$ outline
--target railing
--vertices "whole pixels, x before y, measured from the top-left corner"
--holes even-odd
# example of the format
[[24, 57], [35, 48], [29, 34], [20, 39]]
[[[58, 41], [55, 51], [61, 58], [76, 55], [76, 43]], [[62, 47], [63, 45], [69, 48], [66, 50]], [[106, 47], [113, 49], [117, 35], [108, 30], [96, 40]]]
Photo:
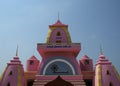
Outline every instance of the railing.
[[38, 47], [39, 45], [42, 46], [42, 45], [47, 47], [48, 48], [71, 48], [73, 46], [80, 46], [80, 43], [73, 43], [69, 44], [65, 43], [58, 44], [58, 43], [49, 44], [43, 43], [38, 43]]
[[68, 43], [70, 44], [66, 43], [47, 43], [49, 44], [45, 43], [38, 43], [38, 45], [43, 45], [52, 46], [50, 45], [54, 46], [59, 45], [59, 46], [63, 46], [74, 45], [80, 45], [82, 43]]

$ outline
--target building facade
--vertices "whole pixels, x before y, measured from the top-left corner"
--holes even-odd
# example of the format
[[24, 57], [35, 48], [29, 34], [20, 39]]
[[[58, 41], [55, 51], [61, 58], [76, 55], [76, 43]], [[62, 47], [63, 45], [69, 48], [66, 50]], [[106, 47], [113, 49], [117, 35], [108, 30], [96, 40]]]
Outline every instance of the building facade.
[[[26, 70], [23, 70], [23, 68], [21, 63], [19, 60], [18, 56], [14, 57], [14, 60], [10, 60], [12, 61], [7, 65], [6, 69], [1, 77], [0, 84], [0, 86], [47, 86], [45, 85], [50, 86], [48, 83], [52, 81], [59, 81], [70, 83], [70, 85], [77, 86], [120, 86], [120, 79], [119, 75], [115, 69], [115, 68], [109, 60], [101, 53], [97, 63], [96, 62], [95, 69], [93, 67], [93, 62], [91, 58], [90, 58], [86, 55], [83, 56], [79, 61], [76, 59], [81, 50], [81, 44], [72, 42], [68, 29], [68, 25], [64, 24], [58, 19], [56, 23], [51, 25], [49, 25], [49, 29], [46, 41], [46, 43], [38, 43], [37, 46], [37, 50], [39, 53], [42, 59], [40, 62], [34, 55], [27, 60], [26, 63]], [[12, 82], [15, 80], [16, 80], [16, 82]], [[55, 80], [58, 79], [60, 80]]]

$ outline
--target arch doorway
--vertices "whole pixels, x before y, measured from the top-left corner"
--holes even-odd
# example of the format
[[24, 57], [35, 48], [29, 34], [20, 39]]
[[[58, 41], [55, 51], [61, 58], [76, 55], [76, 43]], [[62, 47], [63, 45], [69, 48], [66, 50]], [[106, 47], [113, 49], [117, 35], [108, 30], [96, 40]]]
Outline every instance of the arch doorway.
[[64, 80], [59, 76], [57, 78], [52, 81], [51, 81], [44, 85], [45, 86], [75, 86], [69, 82]]

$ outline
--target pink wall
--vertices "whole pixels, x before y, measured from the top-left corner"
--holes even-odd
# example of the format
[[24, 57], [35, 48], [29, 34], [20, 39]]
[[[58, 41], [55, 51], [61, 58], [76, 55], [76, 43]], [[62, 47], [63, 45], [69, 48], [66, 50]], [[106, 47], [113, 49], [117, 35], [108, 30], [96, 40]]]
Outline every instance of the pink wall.
[[[63, 77], [61, 74], [61, 78], [65, 80], [74, 80], [72, 81], [77, 80], [79, 80], [77, 81], [82, 80], [82, 75], [80, 75], [72, 76], [74, 75], [70, 76], [71, 75], [67, 76], [63, 75]], [[36, 79], [39, 80], [50, 80], [51, 81], [58, 77], [59, 76], [36, 76]]]
[[[72, 62], [73, 65], [74, 63], [75, 68], [77, 71], [78, 75], [81, 75], [81, 71], [78, 61], [77, 62], [76, 57], [75, 59], [73, 55], [65, 55], [67, 56], [63, 56], [68, 59]], [[39, 70], [38, 72], [39, 74], [42, 70], [42, 68], [47, 61], [52, 58], [55, 58], [53, 57], [48, 57], [50, 58], [42, 59], [42, 60], [39, 66]], [[61, 56], [63, 55], [58, 55]]]
[[80, 60], [80, 65], [81, 71], [93, 71], [93, 64], [92, 59], [91, 59], [86, 55], [84, 55]]
[[101, 86], [120, 86], [120, 81], [119, 77], [116, 72], [112, 64], [113, 63], [108, 61], [110, 60], [106, 59], [106, 58], [102, 53], [99, 57], [99, 61], [98, 59], [96, 66], [96, 71], [95, 69], [96, 73], [95, 80], [95, 85], [98, 86], [96, 85], [101, 84]]
[[35, 59], [28, 59], [26, 65], [26, 70], [29, 71], [37, 71], [38, 70], [38, 66], [40, 62], [39, 60]]
[[[101, 73], [102, 77], [102, 86], [111, 86], [109, 85], [110, 83], [110, 81], [113, 85], [114, 86], [120, 86], [120, 82], [116, 75], [116, 74], [112, 65], [102, 65], [102, 75]], [[108, 70], [110, 74], [107, 74], [107, 70]]]
[[[18, 65], [14, 65], [8, 64], [8, 65], [2, 79], [1, 84], [0, 86], [7, 86], [8, 83], [10, 83], [10, 86], [17, 86], [18, 82], [20, 82], [21, 85], [22, 83], [22, 86], [24, 86], [24, 72], [22, 66]], [[19, 71], [21, 75], [19, 75], [18, 70], [21, 70]], [[12, 70], [12, 75], [10, 75], [10, 73]], [[17, 68], [21, 67], [20, 68], [20, 69]], [[20, 80], [19, 78], [20, 76]], [[18, 80], [19, 80], [19, 81], [18, 81]]]
[[[55, 28], [51, 34], [50, 39], [50, 43], [56, 43], [57, 40], [61, 40], [61, 43], [68, 43], [67, 35], [66, 34], [64, 30], [60, 28], [56, 28], [56, 30]], [[61, 35], [59, 36], [57, 36], [57, 32], [60, 32]]]

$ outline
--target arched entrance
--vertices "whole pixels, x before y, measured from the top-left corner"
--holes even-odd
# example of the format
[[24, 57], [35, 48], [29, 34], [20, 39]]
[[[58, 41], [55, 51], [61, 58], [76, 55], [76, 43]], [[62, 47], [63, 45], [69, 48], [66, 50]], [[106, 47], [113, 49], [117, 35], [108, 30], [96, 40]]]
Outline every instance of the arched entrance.
[[55, 79], [56, 80], [51, 81], [44, 85], [45, 86], [75, 86], [69, 82], [64, 80], [59, 76]]

